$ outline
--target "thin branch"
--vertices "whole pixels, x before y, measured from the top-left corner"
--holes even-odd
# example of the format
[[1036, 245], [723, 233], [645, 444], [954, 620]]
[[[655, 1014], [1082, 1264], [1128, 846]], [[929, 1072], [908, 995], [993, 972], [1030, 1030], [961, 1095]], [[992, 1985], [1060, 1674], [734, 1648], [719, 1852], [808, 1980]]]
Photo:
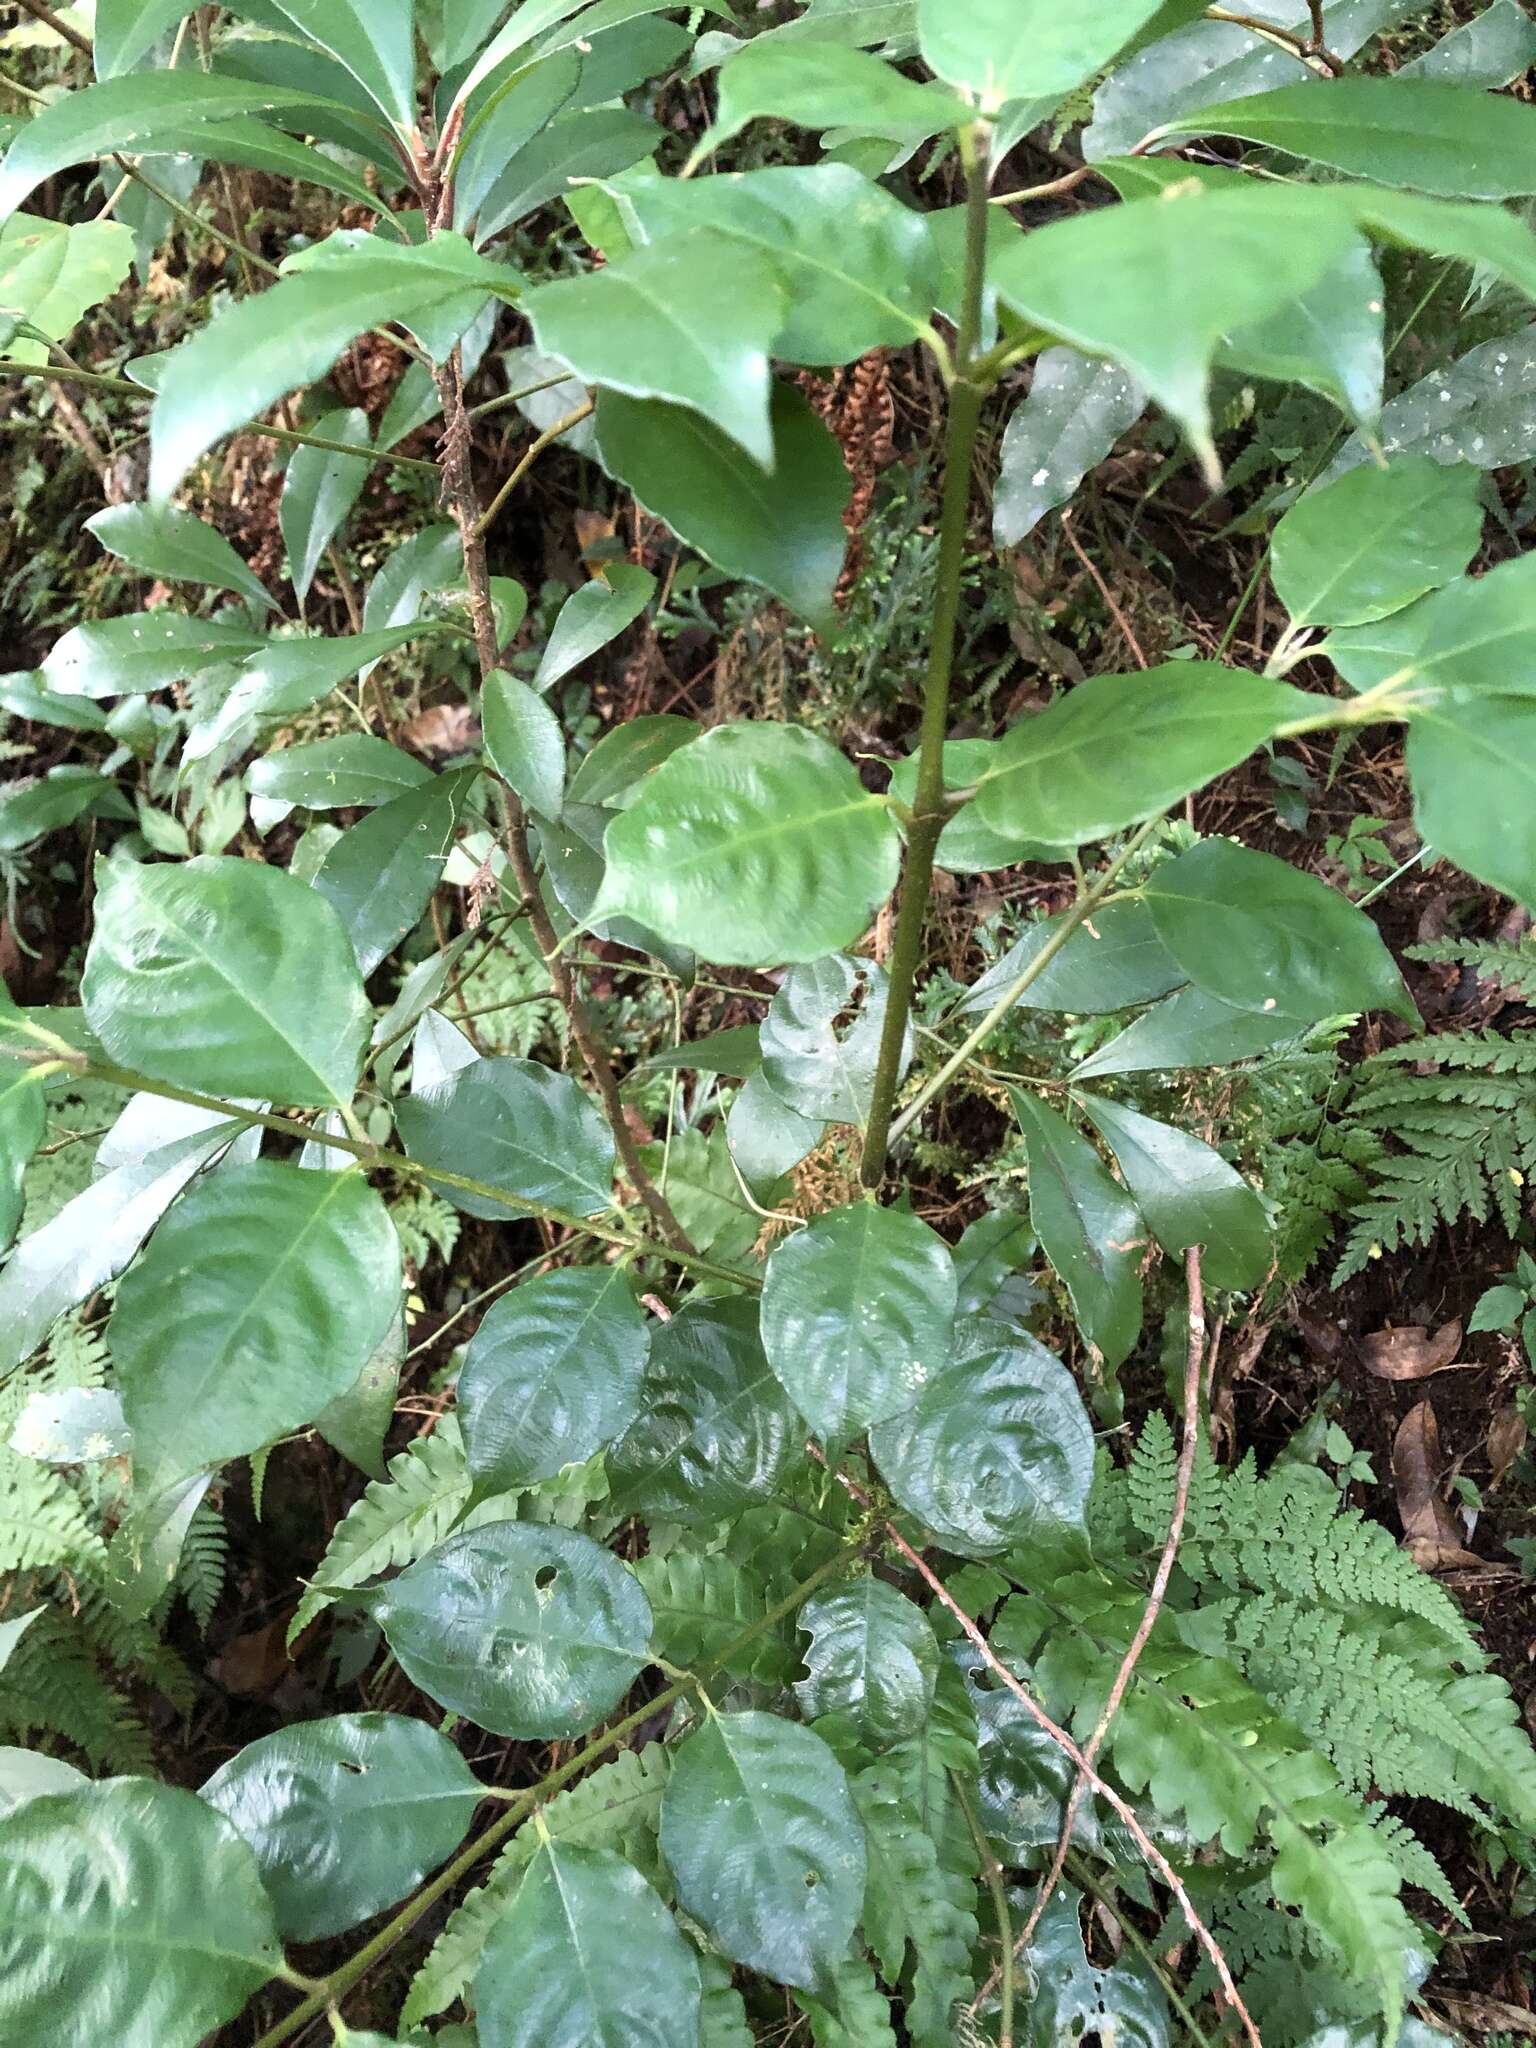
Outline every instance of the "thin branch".
[[1073, 508], [1069, 508], [1062, 513], [1062, 529], [1070, 547], [1094, 583], [1114, 622], [1142, 671], [1147, 671], [1149, 664], [1136, 636], [1102, 573], [1083, 548], [1073, 528]]
[[1121, 1664], [1095, 1728], [1083, 1750], [1083, 1763], [1072, 1785], [1053, 1862], [1040, 1887], [1020, 1939], [1020, 1947], [1028, 1946], [1065, 1867], [1086, 1783], [1085, 1774], [1097, 1758], [1160, 1613], [1182, 1538], [1195, 1460], [1200, 1439], [1200, 1414], [1206, 1334], [1200, 1247], [1194, 1246], [1185, 1254], [1188, 1301], [1188, 1347], [1183, 1394], [1182, 1441], [1169, 1528], [1142, 1617]]
[[952, 1787], [976, 1849], [983, 1877], [993, 1904], [1001, 1951], [998, 1970], [1000, 1988], [999, 2048], [1014, 2048], [1015, 1960], [1016, 1952], [1004, 1874], [960, 1773], [952, 1769], [949, 1774]]
[[1028, 187], [992, 195], [990, 203], [996, 206], [1011, 206], [1063, 195], [1074, 190], [1092, 176], [1102, 175], [1097, 166], [1086, 164], [1048, 181]]
[[595, 409], [595, 401], [590, 397], [537, 436], [515, 466], [488, 508], [481, 514], [476, 527], [477, 537], [483, 538], [539, 456], [550, 446], [591, 416]]
[[23, 10], [52, 31], [78, 52], [88, 57], [93, 55], [93, 44], [76, 29], [61, 18], [42, 0], [18, 0]]

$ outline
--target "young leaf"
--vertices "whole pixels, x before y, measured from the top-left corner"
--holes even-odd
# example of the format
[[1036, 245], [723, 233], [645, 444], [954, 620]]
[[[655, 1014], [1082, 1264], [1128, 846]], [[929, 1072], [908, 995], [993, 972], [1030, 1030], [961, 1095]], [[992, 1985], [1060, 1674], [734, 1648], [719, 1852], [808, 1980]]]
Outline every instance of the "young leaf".
[[678, 1749], [662, 1805], [660, 1846], [677, 1883], [679, 1900], [727, 1955], [781, 1982], [815, 1989], [845, 1952], [862, 1904], [866, 1857], [863, 1832], [842, 1768], [827, 1745], [810, 1730], [766, 1713], [716, 1713]]
[[926, 1615], [896, 1589], [868, 1572], [847, 1586], [812, 1599], [800, 1613], [800, 1625], [812, 1638], [804, 1657], [808, 1676], [795, 1684], [796, 1697], [807, 1720], [833, 1713], [848, 1722], [863, 1748], [877, 1754], [921, 1732], [931, 1711], [939, 1664], [939, 1645]]
[[238, 0], [234, 10], [264, 24], [273, 16], [292, 27], [304, 41], [315, 43], [335, 57], [357, 81], [387, 119], [405, 134], [415, 129], [415, 65], [412, 8], [408, 6], [381, 7], [366, 0], [261, 0], [254, 5]]
[[172, 868], [115, 861], [100, 868], [94, 932], [86, 960], [81, 992], [87, 1018], [107, 1053], [147, 1076], [205, 1092], [322, 1107], [348, 1107], [361, 1069], [371, 1014], [342, 924], [328, 903], [283, 871], [232, 858], [203, 857]]
[[368, 975], [405, 940], [427, 911], [454, 843], [460, 817], [479, 775], [475, 768], [434, 777], [390, 799], [343, 833], [327, 854], [314, 880], [314, 889], [334, 907], [346, 929], [363, 976]]
[[[397, 1121], [406, 1149], [418, 1162], [496, 1187], [526, 1203], [558, 1205], [589, 1217], [611, 1206], [614, 1142], [599, 1112], [573, 1079], [538, 1063], [512, 1058], [477, 1058], [430, 1091], [397, 1104]], [[468, 1214], [500, 1221], [521, 1212], [468, 1191], [449, 1189], [449, 1197]]]
[[519, 678], [499, 669], [486, 679], [482, 693], [482, 716], [487, 756], [496, 772], [532, 810], [558, 821], [564, 803], [566, 755], [565, 741], [559, 720], [544, 699]]
[[144, 503], [112, 506], [87, 521], [86, 528], [105, 547], [143, 574], [170, 581], [193, 582], [232, 592], [263, 608], [275, 608], [275, 601], [217, 528], [174, 506], [157, 510]]
[[[614, 563], [567, 598], [555, 620], [534, 678], [533, 689], [542, 695], [626, 629], [639, 617], [656, 592], [656, 578], [635, 564]], [[698, 727], [688, 720], [649, 720], [631, 721], [604, 736], [593, 751], [630, 747], [635, 726], [640, 724], [659, 737], [664, 733], [673, 739], [645, 765], [656, 765], [686, 737], [697, 736]], [[572, 798], [588, 804], [605, 804], [624, 787], [597, 786], [590, 771], [579, 791], [573, 781]], [[534, 805], [554, 817], [559, 806]]]
[[230, 690], [213, 714], [194, 727], [183, 748], [183, 760], [189, 763], [208, 758], [237, 735], [249, 720], [284, 716], [308, 708], [363, 669], [431, 628], [413, 624], [354, 635], [273, 640], [244, 662]]
[[501, 86], [470, 102], [466, 110], [465, 134], [454, 164], [454, 227], [467, 233], [502, 169], [566, 107], [575, 92], [583, 72], [582, 58], [573, 50], [517, 68]]
[[637, 1419], [606, 1457], [615, 1512], [636, 1512], [693, 1526], [736, 1516], [773, 1493], [804, 1435], [801, 1425], [768, 1364], [758, 1334], [758, 1306], [754, 1300], [730, 1297], [716, 1302], [693, 1301], [654, 1331]]
[[1093, 1434], [1073, 1380], [1058, 1360], [1031, 1337], [983, 1315], [960, 1320], [950, 1362], [930, 1380], [911, 1409], [870, 1431], [870, 1449], [881, 1475], [900, 1504], [921, 1519], [946, 1546], [966, 1556], [989, 1556], [1044, 1533], [1081, 1528], [1093, 1469]]
[[562, 1738], [586, 1733], [618, 1704], [645, 1663], [652, 1625], [649, 1607], [634, 1577], [617, 1559], [584, 1534], [527, 1523], [501, 1521], [452, 1537], [382, 1587], [356, 1596], [378, 1622], [407, 1677], [440, 1704], [494, 1733], [522, 1740]]
[[1187, 134], [1226, 134], [1281, 150], [1350, 175], [1448, 197], [1499, 199], [1536, 193], [1536, 115], [1519, 101], [1448, 83], [1358, 76], [1332, 81], [1344, 89], [1317, 95], [1304, 83], [1201, 109], [1155, 130], [1157, 138]]
[[[1077, 929], [1017, 999], [1019, 1007], [1078, 1015], [1106, 1015], [1165, 996], [1187, 978], [1159, 939], [1150, 911], [1140, 899], [1128, 897], [1107, 902]], [[975, 984], [956, 1007], [957, 1016], [989, 1010], [1061, 931], [1063, 915], [1031, 925], [1018, 943]]]
[[838, 446], [799, 391], [781, 382], [774, 387], [772, 402], [774, 441], [771, 474], [755, 463], [729, 436], [684, 408], [607, 391], [599, 399], [597, 421], [604, 464], [683, 540], [728, 574], [760, 582], [825, 635], [835, 628], [834, 589], [843, 564], [847, 536], [840, 522], [851, 488]]
[[1133, 378], [1116, 364], [1084, 355], [1071, 348], [1054, 348], [1038, 356], [1028, 396], [1013, 412], [1004, 436], [994, 503], [994, 536], [999, 547], [1011, 547], [1023, 540], [1049, 511], [1071, 500], [1086, 474], [1108, 456], [1118, 438], [1142, 417], [1146, 398]]
[[513, 1491], [555, 1476], [565, 1466], [580, 1463], [621, 1435], [638, 1414], [651, 1334], [624, 1271], [612, 1266], [556, 1271], [525, 1282], [492, 1305], [470, 1343], [459, 1380], [458, 1409], [471, 1472], [482, 1495]]
[[1102, 0], [1087, 10], [1064, 9], [1050, 0], [970, 0], [961, 8], [947, 0], [918, 0], [919, 42], [924, 59], [939, 76], [966, 90], [987, 114], [997, 114], [1007, 102], [1022, 97], [1060, 99], [1102, 71], [1160, 9], [1163, 0]]
[[374, 807], [432, 780], [432, 772], [425, 765], [388, 742], [367, 734], [347, 734], [335, 738], [302, 743], [262, 757], [247, 770], [243, 781], [248, 792], [273, 802], [320, 811], [341, 808]]
[[999, 744], [974, 801], [982, 824], [1052, 845], [1072, 847], [1150, 818], [1242, 760], [1287, 721], [1312, 707], [1299, 692], [1265, 678], [1211, 663], [1179, 661], [1133, 675], [1093, 676], [1042, 712], [1015, 725]]
[[1349, 471], [1332, 483], [1304, 495], [1279, 521], [1272, 540], [1273, 583], [1295, 626], [1322, 624], [1342, 627], [1379, 620], [1459, 576], [1479, 548], [1483, 519], [1477, 470], [1465, 465], [1444, 466], [1426, 456], [1409, 456], [1382, 470], [1370, 465]]
[[665, 131], [653, 121], [620, 105], [552, 120], [500, 166], [498, 176], [480, 206], [476, 226], [476, 243], [483, 245], [553, 199], [566, 198], [582, 180], [599, 180], [617, 175], [652, 155], [664, 139]]
[[265, 634], [233, 621], [192, 619], [168, 609], [76, 625], [54, 645], [40, 671], [50, 690], [69, 696], [96, 699], [153, 691], [254, 654], [268, 645]]
[[655, 1891], [629, 1863], [611, 1851], [545, 1839], [493, 1932], [473, 1988], [478, 2034], [484, 2048], [550, 2048], [557, 2042], [592, 2044], [590, 2048], [636, 2048], [644, 2042], [698, 2048], [701, 1987], [698, 1959]]
[[1178, 1254], [1197, 1244], [1204, 1249], [1203, 1272], [1208, 1284], [1226, 1288], [1251, 1288], [1263, 1279], [1272, 1259], [1270, 1233], [1261, 1199], [1216, 1150], [1187, 1133], [1105, 1099], [1083, 1095], [1081, 1105], [1109, 1145], [1152, 1233], [1169, 1253]]
[[249, 1997], [276, 1972], [282, 1959], [272, 1912], [251, 1851], [229, 1824], [189, 1792], [139, 1778], [120, 1778], [34, 1799], [0, 1822], [0, 2027], [13, 2040], [41, 2042], [58, 2035], [61, 2014], [79, 2039], [141, 2048], [191, 2048], [236, 2017]]
[[[889, 979], [882, 967], [845, 955], [835, 954], [793, 968], [784, 978], [760, 1029], [759, 1042], [764, 1083], [789, 1106], [806, 1118], [861, 1124], [867, 1116], [888, 996]], [[901, 1058], [903, 1073], [912, 1056], [912, 1043], [904, 1039]]]
[[1026, 1144], [1031, 1221], [1043, 1248], [1067, 1288], [1079, 1326], [1110, 1374], [1126, 1359], [1140, 1334], [1142, 1315], [1140, 1268], [1146, 1245], [1145, 1225], [1135, 1202], [1106, 1169], [1092, 1146], [1054, 1110], [1019, 1088], [1008, 1090]]
[[1278, 859], [1223, 839], [1208, 839], [1157, 869], [1142, 888], [1161, 939], [1197, 988], [1239, 1008], [1290, 1019], [1296, 1029], [1328, 1016], [1380, 1008], [1414, 1022], [1418, 1013], [1373, 922], [1336, 891]]
[[460, 1845], [482, 1794], [481, 1784], [450, 1740], [423, 1721], [387, 1713], [362, 1713], [302, 1722], [249, 1743], [202, 1785], [199, 1795], [250, 1842], [286, 1938], [311, 1942], [348, 1930], [407, 1895]]
[[813, 129], [856, 128], [911, 143], [966, 124], [974, 115], [964, 100], [940, 87], [917, 84], [878, 58], [854, 49], [819, 44], [803, 46], [768, 38], [751, 41], [720, 73], [716, 119], [693, 153], [695, 161], [725, 144], [757, 119], [768, 117]]
[[942, 1240], [917, 1217], [865, 1201], [824, 1215], [783, 1242], [768, 1263], [761, 1313], [762, 1340], [768, 1361], [814, 1433], [830, 1445], [840, 1445], [869, 1426], [904, 1410], [949, 1356], [957, 1288], [953, 1264]]
[[896, 883], [899, 841], [886, 804], [864, 790], [852, 765], [821, 739], [803, 728], [738, 724], [719, 727], [669, 758], [648, 781], [637, 801], [610, 824], [605, 843], [608, 867], [594, 915], [624, 914], [715, 962], [755, 966], [816, 959], [856, 939]]
[[[324, 449], [304, 445], [294, 450], [285, 476], [280, 511], [281, 528], [290, 563], [294, 588], [302, 606], [326, 549], [354, 507], [369, 477], [369, 463]], [[372, 448], [367, 414], [360, 409], [341, 408], [316, 419], [312, 430], [319, 438], [347, 443], [367, 452]]]
[[136, 1478], [159, 1491], [194, 1472], [258, 1450], [284, 1432], [309, 1422], [355, 1382], [397, 1313], [401, 1286], [400, 1244], [382, 1201], [359, 1173], [324, 1174], [259, 1160], [224, 1170], [183, 1196], [120, 1285], [107, 1331], [126, 1418], [133, 1435]]

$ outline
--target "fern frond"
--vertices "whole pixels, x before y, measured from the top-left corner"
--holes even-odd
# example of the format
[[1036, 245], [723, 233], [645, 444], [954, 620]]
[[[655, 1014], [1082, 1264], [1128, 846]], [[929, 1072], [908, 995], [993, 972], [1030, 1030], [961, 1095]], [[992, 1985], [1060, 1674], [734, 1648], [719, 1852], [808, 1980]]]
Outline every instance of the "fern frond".
[[198, 1506], [190, 1521], [178, 1565], [174, 1591], [184, 1599], [200, 1632], [205, 1636], [223, 1590], [228, 1566], [228, 1535], [222, 1511], [205, 1498]]
[[153, 1748], [148, 1730], [136, 1710], [105, 1678], [65, 1618], [50, 1610], [30, 1629], [10, 1658], [0, 1685], [0, 1728], [8, 1740], [21, 1746], [36, 1746], [46, 1738], [61, 1738], [84, 1758], [94, 1771], [134, 1775], [152, 1772]]
[[1455, 1892], [1438, 1861], [1400, 1817], [1379, 1811], [1371, 1816], [1371, 1823], [1398, 1871], [1402, 1882], [1427, 1894], [1464, 1926], [1470, 1926], [1470, 1921]]
[[852, 1792], [865, 1827], [869, 1852], [863, 1929], [887, 1983], [900, 1983], [910, 1954], [913, 1987], [905, 2018], [915, 2048], [947, 2048], [952, 2038], [951, 2008], [972, 1991], [971, 1955], [978, 1938], [974, 1869], [945, 1867], [936, 1842], [924, 1826], [921, 1798], [929, 1763], [920, 1745], [903, 1745], [853, 1778]]
[[[724, 1554], [682, 1550], [641, 1559], [633, 1568], [650, 1603], [653, 1619], [653, 1644], [670, 1662], [692, 1669], [714, 1662], [733, 1639], [763, 1618], [776, 1595], [776, 1586], [762, 1583]], [[724, 1667], [736, 1676], [774, 1685], [786, 1685], [799, 1664], [793, 1620], [787, 1620], [777, 1629], [757, 1638]]]
[[105, 1559], [104, 1545], [84, 1512], [79, 1496], [67, 1477], [49, 1467], [0, 1447], [0, 1575], [50, 1566]]
[[1349, 1975], [1371, 1987], [1389, 2037], [1394, 2037], [1404, 2008], [1404, 1960], [1414, 1940], [1413, 1925], [1401, 1903], [1399, 1872], [1384, 1842], [1364, 1820], [1319, 1834], [1286, 1818], [1278, 1818], [1272, 1831], [1277, 1853], [1270, 1880], [1277, 1902], [1298, 1908], [1331, 1945]]
[[890, 2001], [878, 1987], [869, 1963], [862, 1957], [849, 1957], [836, 1964], [831, 1972], [830, 2005], [797, 1991], [791, 1995], [808, 2018], [815, 2048], [897, 2048], [897, 2038], [893, 2029]]
[[1407, 957], [1419, 962], [1470, 967], [1479, 982], [1536, 1004], [1536, 946], [1497, 941], [1444, 938], [1406, 947]]

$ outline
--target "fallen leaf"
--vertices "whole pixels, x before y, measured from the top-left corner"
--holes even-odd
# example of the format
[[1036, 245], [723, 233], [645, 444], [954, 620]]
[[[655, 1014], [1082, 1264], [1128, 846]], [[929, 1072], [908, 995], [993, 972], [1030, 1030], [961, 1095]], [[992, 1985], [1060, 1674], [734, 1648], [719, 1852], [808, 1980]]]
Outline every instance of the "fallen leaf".
[[426, 754], [451, 754], [464, 751], [475, 745], [479, 737], [479, 728], [469, 707], [462, 703], [429, 706], [400, 727], [399, 737], [409, 747]]
[[1455, 1365], [1463, 1334], [1461, 1320], [1452, 1320], [1430, 1334], [1424, 1326], [1408, 1325], [1376, 1332], [1360, 1337], [1359, 1348], [1364, 1365], [1373, 1376], [1396, 1382], [1414, 1382], [1446, 1369], [1475, 1369], [1473, 1360]]
[[210, 1674], [228, 1693], [240, 1695], [258, 1695], [270, 1692], [290, 1670], [290, 1663], [286, 1646], [286, 1632], [293, 1613], [291, 1609], [267, 1626], [235, 1637], [211, 1663]]
[[1487, 1446], [1491, 1470], [1490, 1485], [1497, 1486], [1504, 1478], [1524, 1447], [1528, 1433], [1526, 1423], [1515, 1406], [1508, 1406], [1495, 1416], [1488, 1429]]
[[1483, 1563], [1462, 1546], [1460, 1528], [1438, 1488], [1445, 1469], [1435, 1411], [1428, 1401], [1422, 1401], [1411, 1410], [1397, 1429], [1392, 1452], [1393, 1477], [1406, 1548], [1417, 1564], [1429, 1571]]

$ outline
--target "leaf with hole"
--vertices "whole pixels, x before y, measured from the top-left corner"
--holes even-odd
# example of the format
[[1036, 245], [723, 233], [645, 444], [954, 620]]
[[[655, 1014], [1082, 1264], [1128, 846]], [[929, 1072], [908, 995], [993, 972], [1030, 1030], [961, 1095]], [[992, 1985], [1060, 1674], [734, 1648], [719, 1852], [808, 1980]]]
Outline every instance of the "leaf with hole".
[[926, 1614], [892, 1586], [867, 1572], [848, 1585], [812, 1598], [800, 1612], [799, 1624], [811, 1639], [804, 1656], [808, 1676], [796, 1682], [795, 1693], [802, 1712], [810, 1721], [833, 1714], [851, 1727], [863, 1749], [877, 1754], [918, 1734], [929, 1719], [938, 1673], [940, 1649]]
[[[396, 1105], [400, 1135], [411, 1158], [445, 1173], [484, 1183], [528, 1204], [551, 1204], [591, 1217], [611, 1206], [615, 1145], [600, 1113], [573, 1079], [538, 1063], [507, 1057], [476, 1058], [438, 1085]], [[516, 1203], [501, 1204], [479, 1193], [445, 1184], [443, 1193], [468, 1214], [498, 1221], [522, 1213]]]
[[[783, 979], [759, 1031], [763, 1080], [785, 1104], [807, 1118], [861, 1125], [867, 1115], [883, 1030], [890, 981], [883, 968], [845, 954], [833, 954], [794, 967]], [[915, 1042], [909, 1033], [903, 1040], [900, 1065], [903, 1073], [911, 1058]]]

